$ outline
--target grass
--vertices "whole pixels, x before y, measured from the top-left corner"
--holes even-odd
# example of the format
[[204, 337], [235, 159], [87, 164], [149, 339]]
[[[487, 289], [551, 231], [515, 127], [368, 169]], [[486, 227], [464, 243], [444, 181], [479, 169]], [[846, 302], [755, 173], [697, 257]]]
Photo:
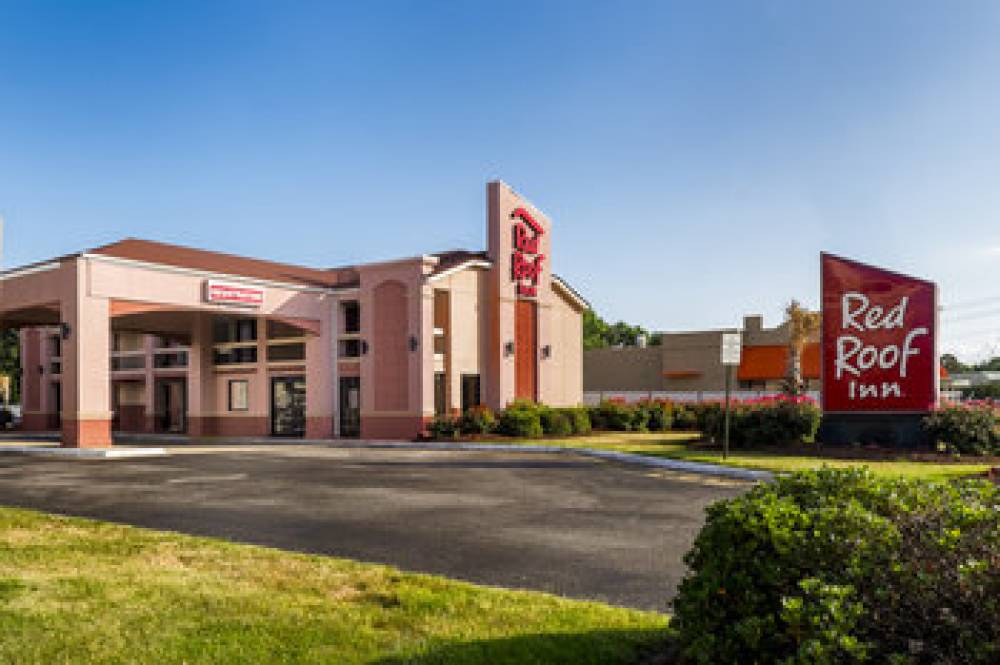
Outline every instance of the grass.
[[518, 663], [635, 663], [639, 652], [664, 641], [668, 618], [662, 615], [561, 598], [541, 593], [489, 588], [428, 575], [403, 573], [393, 568], [80, 519], [53, 516], [25, 510], [0, 508], [0, 662], [35, 663], [381, 663]]
[[721, 464], [743, 468], [768, 470], [776, 472], [790, 472], [798, 470], [818, 468], [824, 465], [836, 468], [867, 465], [876, 475], [942, 480], [982, 473], [992, 465], [984, 463], [942, 463], [909, 460], [903, 452], [897, 458], [888, 460], [844, 459], [805, 453], [800, 454], [763, 450], [735, 450], [724, 461], [720, 451], [689, 446], [701, 437], [697, 433], [683, 432], [645, 433], [603, 432], [586, 437], [524, 442], [571, 447], [585, 447], [620, 451], [683, 460]]

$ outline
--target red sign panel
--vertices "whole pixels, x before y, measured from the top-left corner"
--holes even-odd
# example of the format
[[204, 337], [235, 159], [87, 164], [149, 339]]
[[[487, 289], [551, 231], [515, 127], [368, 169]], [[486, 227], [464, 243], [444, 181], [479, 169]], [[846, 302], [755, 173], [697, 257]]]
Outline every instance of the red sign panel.
[[821, 257], [822, 285], [822, 392], [824, 412], [923, 412], [933, 409], [938, 399], [937, 314], [937, 287], [933, 283], [823, 253]]
[[264, 290], [260, 288], [208, 279], [205, 286], [205, 297], [208, 302], [224, 304], [229, 304], [250, 307], [259, 307], [263, 305], [264, 299]]
[[514, 249], [511, 260], [511, 278], [516, 284], [517, 295], [528, 297], [537, 297], [537, 285], [542, 272], [543, 263], [546, 257], [540, 253], [540, 237], [545, 233], [544, 229], [524, 207], [518, 207], [511, 214], [511, 218], [515, 220], [513, 226], [513, 245]]

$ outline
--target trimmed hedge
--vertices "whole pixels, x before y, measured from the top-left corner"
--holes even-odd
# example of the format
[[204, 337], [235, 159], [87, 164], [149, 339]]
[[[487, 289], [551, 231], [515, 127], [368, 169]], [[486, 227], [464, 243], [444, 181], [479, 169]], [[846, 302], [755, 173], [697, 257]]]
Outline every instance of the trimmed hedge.
[[[807, 397], [792, 397], [780, 395], [756, 400], [733, 402], [731, 406], [730, 444], [735, 447], [758, 445], [797, 445], [813, 443], [823, 415], [816, 402]], [[710, 438], [721, 443], [724, 433], [725, 412], [723, 404], [715, 403], [703, 410], [704, 423], [702, 431]]]
[[533, 402], [521, 400], [516, 400], [499, 414], [497, 432], [507, 436], [522, 438], [534, 438], [541, 437], [544, 433], [541, 418], [541, 410], [538, 405]]
[[926, 417], [923, 422], [924, 428], [935, 442], [959, 453], [983, 455], [1000, 453], [1000, 407], [995, 403], [987, 401], [975, 401], [962, 404], [946, 404]]
[[685, 560], [690, 569], [673, 603], [679, 646], [691, 663], [966, 663], [987, 665], [1000, 661], [1000, 487], [978, 480], [951, 484], [915, 480], [875, 478], [867, 469], [823, 470], [795, 474], [755, 487], [745, 495], [709, 506], [707, 522]]

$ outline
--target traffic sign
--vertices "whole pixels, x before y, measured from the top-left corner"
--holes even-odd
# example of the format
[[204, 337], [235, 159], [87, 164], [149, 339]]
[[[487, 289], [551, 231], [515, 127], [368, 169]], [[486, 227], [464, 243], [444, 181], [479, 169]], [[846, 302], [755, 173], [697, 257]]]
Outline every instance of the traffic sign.
[[739, 365], [741, 358], [741, 334], [737, 332], [735, 333], [722, 333], [721, 356], [721, 361], [723, 365]]

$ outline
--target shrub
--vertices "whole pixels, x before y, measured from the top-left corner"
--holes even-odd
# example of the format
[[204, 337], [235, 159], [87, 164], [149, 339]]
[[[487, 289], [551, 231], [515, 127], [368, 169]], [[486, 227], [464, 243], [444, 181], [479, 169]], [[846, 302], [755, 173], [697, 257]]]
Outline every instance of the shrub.
[[[734, 447], [760, 444], [804, 444], [813, 442], [821, 420], [821, 412], [814, 401], [806, 397], [791, 397], [781, 395], [753, 400], [733, 402], [731, 406], [730, 442]], [[716, 442], [721, 442], [724, 435], [725, 412], [723, 404], [714, 403], [703, 409], [703, 432]]]
[[1000, 452], [1000, 408], [989, 402], [973, 402], [965, 404], [946, 404], [926, 417], [923, 422], [924, 428], [936, 443], [943, 444], [961, 453], [982, 455]]
[[823, 470], [794, 474], [754, 488], [747, 494], [709, 506], [707, 522], [685, 559], [691, 571], [681, 584], [673, 605], [679, 646], [693, 663], [763, 662], [792, 664], [872, 662], [901, 663], [999, 663], [1000, 653], [1000, 515], [1000, 488], [982, 481], [968, 481], [950, 484], [908, 479], [878, 479], [865, 469]]
[[587, 435], [591, 433], [592, 429], [590, 413], [589, 409], [585, 407], [571, 407], [563, 410], [567, 415], [571, 422], [574, 435]]
[[496, 427], [497, 421], [495, 414], [487, 407], [481, 405], [468, 408], [460, 419], [459, 425], [462, 434], [471, 435], [480, 435], [492, 433]]
[[554, 408], [545, 408], [540, 411], [540, 420], [544, 434], [551, 436], [558, 436], [565, 437], [573, 434], [573, 424], [571, 419], [563, 410]]
[[673, 410], [669, 402], [655, 402], [650, 405], [648, 424], [648, 430], [655, 432], [661, 432], [670, 430], [673, 426]]
[[686, 431], [693, 431], [698, 430], [698, 418], [695, 411], [690, 404], [681, 403], [674, 405], [673, 412], [673, 428], [677, 430]]
[[437, 415], [427, 426], [427, 430], [431, 438], [440, 440], [457, 438], [460, 432], [459, 422], [454, 418], [449, 416]]
[[502, 434], [509, 436], [523, 438], [536, 438], [543, 435], [541, 420], [541, 410], [536, 403], [519, 400], [512, 403], [500, 413], [498, 420], [498, 431]]
[[601, 429], [613, 431], [631, 431], [633, 424], [633, 408], [623, 402], [613, 401], [608, 400], [601, 403], [597, 409], [597, 421], [601, 423]]
[[5, 408], [0, 407], [0, 429], [7, 429], [13, 422], [13, 415], [11, 411]]

